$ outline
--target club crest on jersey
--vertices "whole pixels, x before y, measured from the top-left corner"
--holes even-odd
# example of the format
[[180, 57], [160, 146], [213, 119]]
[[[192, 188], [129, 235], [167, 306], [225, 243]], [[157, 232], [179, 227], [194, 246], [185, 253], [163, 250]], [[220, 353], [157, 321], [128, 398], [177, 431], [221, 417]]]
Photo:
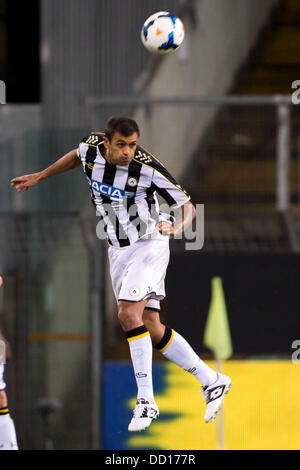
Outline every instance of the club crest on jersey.
[[136, 297], [139, 295], [140, 291], [138, 287], [133, 287], [131, 288], [130, 288], [129, 292], [131, 296], [135, 298]]
[[129, 187], [135, 187], [139, 184], [138, 183], [137, 179], [133, 177], [129, 177], [127, 183]]
[[127, 191], [105, 184], [102, 183], [92, 179], [88, 178], [89, 183], [92, 190], [112, 199], [117, 200], [121, 200], [124, 198], [131, 198], [135, 197], [135, 192], [131, 191]]

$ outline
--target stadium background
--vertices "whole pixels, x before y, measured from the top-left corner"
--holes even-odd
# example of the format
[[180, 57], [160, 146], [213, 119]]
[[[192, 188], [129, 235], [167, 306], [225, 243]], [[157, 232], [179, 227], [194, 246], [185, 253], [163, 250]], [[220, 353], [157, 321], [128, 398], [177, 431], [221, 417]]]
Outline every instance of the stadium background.
[[[222, 277], [234, 354], [223, 366], [235, 385], [225, 403], [225, 449], [300, 449], [298, 426], [300, 416], [298, 363], [292, 362], [293, 342], [298, 339], [299, 288], [299, 107], [291, 104], [292, 82], [298, 79], [300, 44], [299, 38], [300, 10], [297, 0], [163, 0], [113, 0], [44, 0], [18, 4], [0, 0], [0, 77], [7, 85], [7, 105], [0, 105], [0, 267], [5, 281], [0, 296], [0, 327], [11, 342], [13, 356], [7, 369], [9, 402], [21, 449], [217, 449], [216, 424], [203, 425], [204, 404], [194, 379], [154, 354], [154, 382], [162, 417], [145, 433], [130, 437], [126, 430], [134, 401], [135, 383], [130, 367], [128, 347], [116, 319], [116, 308], [110, 287], [105, 246], [95, 235], [96, 218], [89, 202], [89, 190], [80, 170], [64, 175], [20, 195], [8, 188], [12, 177], [42, 169], [77, 144], [90, 129], [101, 130], [110, 114], [128, 113], [140, 122], [143, 145], [158, 156], [192, 194], [194, 203], [205, 204], [205, 246], [201, 251], [185, 251], [184, 241], [174, 241], [167, 281], [167, 300], [163, 305], [163, 317], [171, 326], [183, 333], [205, 360], [213, 359], [202, 343], [211, 294], [211, 279], [217, 275]], [[148, 16], [158, 10], [171, 10], [182, 18], [186, 29], [186, 41], [177, 53], [163, 58], [151, 57], [139, 42], [140, 27]]]

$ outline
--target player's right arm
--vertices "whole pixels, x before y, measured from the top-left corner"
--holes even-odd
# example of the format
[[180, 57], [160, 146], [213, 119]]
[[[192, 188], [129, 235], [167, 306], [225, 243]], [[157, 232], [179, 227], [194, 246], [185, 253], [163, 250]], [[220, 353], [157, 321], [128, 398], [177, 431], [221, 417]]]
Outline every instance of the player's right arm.
[[17, 177], [11, 180], [11, 186], [16, 188], [19, 193], [23, 190], [27, 190], [32, 187], [39, 183], [45, 179], [68, 171], [81, 165], [81, 161], [78, 155], [76, 148], [65, 155], [50, 166], [42, 171], [37, 173]]

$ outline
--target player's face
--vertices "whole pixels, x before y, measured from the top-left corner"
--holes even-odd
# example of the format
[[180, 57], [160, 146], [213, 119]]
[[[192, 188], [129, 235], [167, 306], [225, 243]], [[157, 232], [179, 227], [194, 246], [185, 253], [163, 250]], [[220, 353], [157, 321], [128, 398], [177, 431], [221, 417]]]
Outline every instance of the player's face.
[[124, 136], [117, 131], [112, 137], [110, 142], [105, 136], [104, 140], [104, 144], [106, 151], [106, 158], [109, 163], [119, 165], [129, 165], [134, 157], [137, 146], [138, 138], [138, 134], [134, 132], [131, 136], [127, 137]]

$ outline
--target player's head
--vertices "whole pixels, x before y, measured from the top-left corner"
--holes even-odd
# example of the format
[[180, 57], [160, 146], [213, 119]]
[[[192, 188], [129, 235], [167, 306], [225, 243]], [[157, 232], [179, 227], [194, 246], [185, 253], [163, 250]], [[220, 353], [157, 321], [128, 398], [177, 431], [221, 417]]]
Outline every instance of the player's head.
[[130, 118], [122, 116], [110, 118], [106, 126], [105, 136], [103, 140], [106, 151], [106, 158], [109, 163], [119, 165], [129, 165], [134, 157], [140, 132], [137, 123]]
[[110, 143], [115, 133], [118, 133], [125, 137], [129, 137], [135, 133], [136, 133], [139, 138], [140, 134], [140, 130], [135, 120], [125, 116], [112, 116], [108, 121], [106, 125], [105, 135]]

